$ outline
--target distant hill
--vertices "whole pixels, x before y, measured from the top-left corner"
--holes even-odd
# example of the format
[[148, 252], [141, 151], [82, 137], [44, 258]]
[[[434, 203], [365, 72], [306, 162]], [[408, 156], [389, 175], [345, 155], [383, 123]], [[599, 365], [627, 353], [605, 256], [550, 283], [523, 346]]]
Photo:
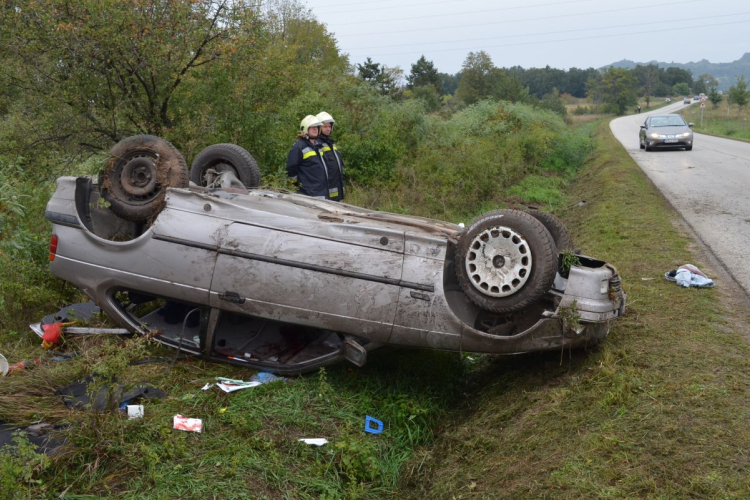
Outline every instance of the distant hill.
[[637, 65], [642, 65], [655, 64], [662, 68], [675, 67], [688, 70], [692, 73], [694, 78], [701, 74], [708, 73], [716, 77], [719, 82], [719, 90], [726, 90], [735, 83], [737, 76], [744, 75], [750, 81], [750, 53], [745, 53], [741, 58], [735, 61], [727, 63], [712, 63], [705, 59], [696, 62], [680, 63], [670, 62], [672, 63], [661, 62], [653, 60], [648, 62], [635, 62], [630, 60], [624, 59], [603, 67], [602, 69], [609, 67], [632, 69]]

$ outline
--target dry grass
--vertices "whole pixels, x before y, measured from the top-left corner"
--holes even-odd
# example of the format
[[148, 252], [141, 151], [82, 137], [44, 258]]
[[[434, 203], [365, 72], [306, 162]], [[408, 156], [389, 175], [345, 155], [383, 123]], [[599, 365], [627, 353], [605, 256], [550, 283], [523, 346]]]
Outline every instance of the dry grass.
[[703, 123], [701, 126], [701, 108], [697, 103], [689, 106], [681, 111], [686, 120], [695, 124], [693, 128], [696, 132], [739, 140], [746, 141], [750, 141], [750, 110], [746, 107], [740, 111], [736, 105], [728, 106], [725, 101], [716, 106], [708, 102], [703, 110]]

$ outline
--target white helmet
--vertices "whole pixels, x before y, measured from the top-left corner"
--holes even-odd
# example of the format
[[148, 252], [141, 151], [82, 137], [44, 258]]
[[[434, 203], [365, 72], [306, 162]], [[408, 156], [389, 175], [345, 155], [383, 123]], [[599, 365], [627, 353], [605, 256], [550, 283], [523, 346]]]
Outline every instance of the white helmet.
[[335, 123], [335, 121], [332, 116], [328, 113], [324, 111], [321, 111], [315, 118], [323, 124], [328, 123]]
[[307, 115], [300, 123], [300, 133], [307, 136], [309, 128], [313, 127], [319, 127], [323, 125], [315, 116], [311, 115]]

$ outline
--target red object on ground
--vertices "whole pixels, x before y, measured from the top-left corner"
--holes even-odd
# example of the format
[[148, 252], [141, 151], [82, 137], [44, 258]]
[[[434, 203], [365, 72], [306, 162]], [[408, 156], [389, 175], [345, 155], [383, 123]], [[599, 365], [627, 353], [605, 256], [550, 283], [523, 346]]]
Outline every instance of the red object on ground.
[[13, 372], [32, 368], [37, 365], [41, 364], [41, 360], [25, 360], [9, 366], [8, 373], [6, 374], [11, 375]]
[[43, 332], [42, 340], [51, 344], [56, 344], [59, 342], [62, 331], [61, 323], [51, 323], [53, 324], [42, 325]]

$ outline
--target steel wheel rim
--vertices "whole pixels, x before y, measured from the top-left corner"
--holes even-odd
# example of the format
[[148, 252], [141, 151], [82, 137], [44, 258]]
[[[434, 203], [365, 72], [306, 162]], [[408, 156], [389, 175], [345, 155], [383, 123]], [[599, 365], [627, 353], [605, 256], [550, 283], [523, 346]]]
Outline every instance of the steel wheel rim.
[[161, 187], [158, 181], [158, 168], [156, 163], [158, 159], [147, 153], [138, 152], [120, 159], [113, 173], [114, 181], [111, 186], [129, 205], [139, 205], [147, 203], [159, 196]]
[[512, 295], [520, 290], [528, 280], [532, 269], [532, 258], [528, 242], [518, 233], [512, 229], [502, 226], [495, 226], [482, 231], [471, 241], [465, 260], [465, 269], [472, 285], [482, 294], [492, 297], [506, 297]]

